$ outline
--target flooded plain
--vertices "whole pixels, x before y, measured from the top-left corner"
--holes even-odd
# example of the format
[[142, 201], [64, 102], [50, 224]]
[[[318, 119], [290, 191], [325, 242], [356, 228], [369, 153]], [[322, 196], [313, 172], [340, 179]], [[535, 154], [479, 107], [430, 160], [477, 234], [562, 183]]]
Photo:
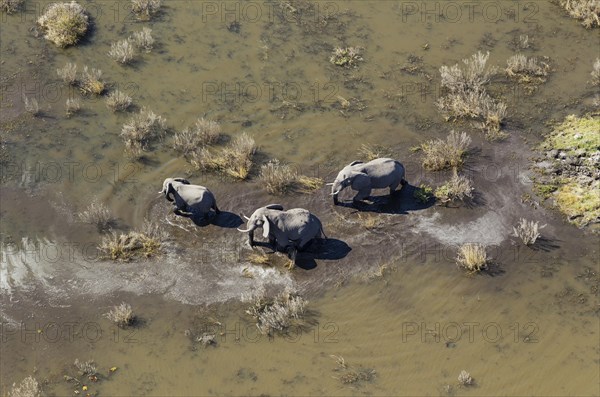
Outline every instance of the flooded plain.
[[[8, 396], [12, 386], [31, 374], [50, 395], [184, 395], [600, 395], [600, 313], [598, 236], [568, 224], [562, 215], [536, 202], [529, 167], [537, 145], [554, 120], [595, 110], [589, 72], [598, 54], [599, 30], [586, 30], [551, 2], [262, 1], [258, 2], [168, 1], [154, 20], [140, 23], [129, 12], [130, 2], [84, 1], [93, 27], [80, 45], [60, 50], [36, 32], [35, 21], [47, 3], [25, 1], [25, 12], [3, 16], [0, 43], [2, 105], [0, 109], [2, 142], [0, 310], [2, 324], [0, 394]], [[247, 131], [258, 143], [257, 163], [276, 158], [291, 164], [303, 174], [331, 181], [343, 166], [360, 157], [361, 144], [382, 145], [406, 166], [408, 184], [393, 202], [362, 208], [334, 207], [326, 186], [312, 194], [268, 195], [258, 179], [258, 164], [244, 183], [194, 169], [172, 146], [172, 135], [203, 116], [218, 121], [228, 137]], [[318, 246], [311, 267], [286, 270], [283, 255], [273, 253], [274, 267], [249, 263], [250, 246], [233, 221], [200, 227], [175, 216], [159, 191], [165, 177], [183, 176], [214, 191], [219, 207], [233, 218], [268, 203], [307, 208], [319, 216], [330, 239]], [[490, 52], [488, 64], [503, 69], [508, 58], [518, 52], [546, 60], [552, 69], [546, 82], [530, 90], [498, 73], [491, 82], [490, 94], [507, 103], [506, 140], [491, 143], [469, 124], [445, 122], [434, 104], [440, 93], [440, 66], [455, 64], [479, 51]], [[451, 173], [425, 171], [414, 147], [428, 139], [446, 136], [452, 128], [470, 133], [474, 148], [464, 169], [475, 185], [476, 199], [470, 206], [450, 207], [418, 204], [412, 196], [416, 185], [440, 185]], [[135, 229], [151, 218], [169, 236], [159, 257], [124, 263], [103, 260], [96, 248], [103, 235], [92, 226], [79, 222], [77, 216], [94, 198], [105, 204], [117, 218], [116, 231]], [[264, 288], [270, 295], [291, 288], [309, 301], [306, 321], [285, 335], [261, 336], [240, 297]], [[134, 109], [124, 113], [110, 112], [103, 97], [85, 97], [59, 80], [55, 71], [68, 61], [101, 69], [110, 90], [120, 89], [133, 97]], [[144, 106], [166, 118], [169, 130], [164, 140], [154, 143], [143, 161], [128, 161], [120, 134], [123, 123]], [[156, 47], [125, 67], [108, 58], [110, 44], [144, 28], [151, 27]], [[494, 264], [489, 272], [468, 276], [455, 265], [457, 243], [485, 243]], [[509, 235], [521, 216], [541, 222], [543, 239], [530, 249]], [[103, 316], [116, 304], [129, 302], [139, 318], [134, 327], [119, 329]], [[360, 47], [363, 60], [354, 68], [342, 68], [329, 62], [334, 47]], [[99, 380], [84, 386], [64, 379], [77, 376], [74, 360], [95, 360]], [[39, 100], [41, 114], [34, 118], [24, 110], [22, 95]], [[81, 98], [82, 111], [66, 118], [64, 103], [70, 97]], [[217, 343], [204, 347], [194, 337], [210, 330]], [[473, 375], [473, 385], [461, 385], [457, 378], [463, 369]]]

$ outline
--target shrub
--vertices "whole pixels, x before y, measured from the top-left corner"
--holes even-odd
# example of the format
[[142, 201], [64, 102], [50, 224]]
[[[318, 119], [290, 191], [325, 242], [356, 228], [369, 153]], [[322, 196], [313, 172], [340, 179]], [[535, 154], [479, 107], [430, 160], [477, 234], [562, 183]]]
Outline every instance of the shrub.
[[25, 111], [33, 115], [33, 116], [37, 116], [40, 115], [40, 111], [38, 102], [36, 98], [29, 98], [23, 94], [23, 99]]
[[205, 147], [198, 151], [193, 152], [191, 161], [192, 165], [198, 169], [207, 170], [220, 171], [234, 178], [243, 180], [247, 178], [252, 166], [252, 162], [256, 147], [254, 139], [244, 132], [233, 139], [232, 142], [220, 151], [211, 151]]
[[428, 141], [422, 144], [421, 148], [424, 154], [423, 163], [423, 167], [429, 170], [440, 170], [448, 168], [459, 168], [463, 163], [465, 157], [472, 139], [464, 132], [458, 133], [452, 130], [445, 140], [437, 139]]
[[69, 117], [74, 114], [80, 111], [81, 107], [81, 103], [79, 99], [77, 98], [68, 98], [66, 101], [65, 105], [65, 109], [67, 117]]
[[47, 10], [37, 21], [40, 26], [45, 33], [45, 38], [60, 47], [65, 47], [76, 44], [86, 33], [89, 26], [88, 17], [83, 7], [73, 0], [71, 3], [55, 3], [50, 5]]
[[130, 157], [139, 159], [143, 156], [143, 152], [146, 151], [151, 141], [162, 138], [166, 131], [166, 120], [150, 110], [143, 108], [139, 114], [133, 116], [124, 124], [120, 135], [124, 139], [127, 153]]
[[600, 27], [600, 3], [596, 0], [560, 0], [560, 4], [568, 13], [573, 18], [578, 19], [585, 28]]
[[221, 136], [221, 127], [217, 122], [203, 118], [199, 118], [192, 127], [187, 128], [182, 131], [175, 134], [173, 144], [175, 149], [186, 155], [188, 155], [193, 152], [204, 146], [211, 145], [217, 142]]
[[486, 253], [485, 246], [475, 243], [468, 243], [460, 246], [458, 252], [456, 260], [457, 265], [464, 268], [470, 272], [468, 273], [475, 273], [487, 268], [488, 259]]
[[114, 218], [111, 213], [108, 207], [102, 203], [96, 200], [93, 200], [84, 211], [80, 212], [78, 215], [79, 220], [82, 222], [94, 225], [97, 227], [98, 231], [105, 231], [109, 229], [114, 222]]
[[543, 228], [545, 225], [540, 227], [538, 222], [531, 221], [521, 218], [519, 224], [515, 227], [513, 227], [514, 236], [518, 237], [522, 240], [525, 245], [533, 245], [540, 236], [539, 229]]
[[105, 315], [109, 320], [115, 323], [118, 327], [125, 328], [133, 324], [135, 320], [135, 316], [132, 309], [130, 305], [124, 302], [119, 305], [115, 306], [107, 313]]
[[105, 83], [101, 80], [102, 72], [101, 70], [92, 68], [88, 70], [88, 66], [84, 66], [82, 74], [82, 78], [80, 84], [80, 88], [83, 94], [89, 94], [100, 95], [104, 92], [105, 88]]
[[335, 47], [332, 55], [330, 58], [330, 62], [335, 65], [344, 67], [349, 68], [358, 66], [358, 62], [362, 61], [363, 59], [360, 53], [361, 52], [360, 48], [356, 47], [345, 47], [347, 48]]
[[489, 51], [485, 54], [479, 52], [472, 55], [471, 58], [463, 59], [464, 67], [461, 68], [458, 63], [451, 67], [443, 66], [440, 69], [442, 87], [446, 88], [451, 92], [458, 92], [462, 93], [470, 91], [481, 91], [484, 85], [488, 83], [492, 75], [496, 73], [496, 69], [494, 67], [486, 69], [486, 64], [489, 57]]
[[20, 10], [24, 2], [24, 0], [0, 0], [0, 11], [3, 11], [7, 13], [7, 14], [11, 14], [16, 12]]
[[129, 64], [133, 62], [135, 58], [135, 48], [133, 44], [129, 40], [125, 39], [111, 44], [111, 48], [108, 54], [112, 59], [122, 64]]
[[458, 377], [458, 380], [460, 384], [464, 386], [468, 386], [473, 385], [474, 381], [470, 374], [467, 371], [463, 370], [462, 370]]
[[144, 226], [141, 231], [132, 231], [126, 234], [113, 232], [109, 235], [104, 237], [98, 249], [105, 253], [105, 257], [114, 261], [129, 261], [138, 257], [149, 257], [156, 256], [160, 251], [162, 244], [166, 236], [160, 231], [159, 226], [150, 222], [145, 222]]
[[37, 380], [31, 376], [28, 376], [19, 383], [20, 384], [13, 383], [12, 388], [8, 394], [9, 397], [37, 397], [41, 396], [41, 389], [39, 384]]
[[591, 73], [592, 79], [591, 84], [594, 86], [599, 86], [600, 84], [600, 58], [597, 58], [594, 63], [593, 65], [593, 69]]
[[106, 101], [106, 106], [114, 112], [127, 110], [132, 104], [132, 98], [124, 92], [116, 90], [108, 94]]
[[464, 200], [472, 197], [473, 188], [470, 180], [464, 176], [458, 174], [455, 170], [452, 178], [447, 182], [435, 190], [434, 195], [441, 203], [446, 205], [450, 202], [457, 200]]
[[141, 31], [133, 33], [132, 37], [128, 40], [136, 47], [146, 52], [150, 52], [153, 48], [154, 44], [154, 39], [151, 34], [152, 30], [150, 28], [144, 27]]
[[251, 306], [245, 311], [256, 320], [257, 327], [262, 334], [271, 336], [276, 332], [284, 334], [288, 331], [290, 327], [300, 323], [305, 314], [306, 305], [309, 303], [294, 292], [287, 290], [281, 293], [273, 299], [265, 298], [264, 291], [260, 291], [257, 295], [248, 299], [244, 298], [245, 301], [251, 301]]
[[132, 0], [132, 11], [139, 19], [144, 20], [149, 20], [153, 18], [158, 13], [161, 6], [162, 0]]
[[73, 63], [67, 63], [61, 68], [57, 69], [57, 73], [60, 78], [66, 83], [73, 86], [77, 84], [77, 65]]

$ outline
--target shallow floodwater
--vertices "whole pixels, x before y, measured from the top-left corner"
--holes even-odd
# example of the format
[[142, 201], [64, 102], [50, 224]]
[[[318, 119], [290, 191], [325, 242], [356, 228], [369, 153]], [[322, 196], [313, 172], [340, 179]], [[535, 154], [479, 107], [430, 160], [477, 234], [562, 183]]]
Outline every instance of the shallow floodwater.
[[[113, 395], [600, 395], [598, 237], [568, 225], [557, 213], [522, 200], [532, 190], [528, 162], [549, 121], [590, 110], [593, 93], [588, 84], [599, 41], [598, 30], [586, 30], [550, 2], [401, 2], [367, 1], [333, 2], [166, 2], [157, 20], [139, 23], [127, 13], [129, 2], [86, 2], [94, 28], [81, 45], [61, 50], [36, 35], [33, 26], [42, 6], [26, 1], [27, 13], [2, 17], [1, 56], [2, 122], [2, 259], [0, 273], [2, 330], [0, 392], [7, 395], [13, 383], [33, 374], [48, 395], [72, 395], [75, 387], [62, 379], [77, 374], [73, 361], [95, 359], [102, 380], [87, 385], [92, 394]], [[363, 143], [385, 145], [405, 164], [410, 185], [442, 183], [449, 174], [426, 173], [410, 148], [429, 138], [444, 136], [452, 128], [469, 131], [476, 148], [466, 167], [480, 195], [472, 207], [454, 208], [415, 206], [410, 188], [400, 194], [400, 204], [380, 207], [385, 211], [359, 213], [351, 208], [332, 207], [326, 188], [310, 195], [270, 196], [262, 190], [254, 169], [248, 182], [237, 182], [197, 172], [171, 148], [170, 134], [193, 124], [201, 115], [218, 121], [228, 137], [247, 131], [259, 144], [258, 162], [274, 158], [293, 164], [304, 174], [331, 180], [342, 166], [360, 157], [357, 152]], [[317, 258], [314, 270], [266, 268], [249, 264], [246, 238], [229, 225], [198, 227], [173, 215], [164, 199], [157, 194], [165, 177], [183, 175], [214, 190], [221, 209], [240, 215], [272, 201], [310, 209], [322, 218], [333, 252]], [[502, 68], [515, 52], [549, 58], [552, 74], [533, 93], [498, 74], [489, 90], [508, 104], [507, 141], [490, 143], [468, 125], [445, 123], [434, 104], [439, 94], [439, 67], [456, 63], [478, 51], [491, 52], [488, 64]], [[107, 205], [118, 218], [118, 229], [138, 228], [148, 217], [161, 224], [170, 237], [162, 257], [123, 265], [99, 260], [95, 247], [102, 237], [93, 227], [77, 222], [76, 214], [95, 197]], [[308, 323], [285, 336], [259, 336], [239, 297], [264, 287], [272, 294], [287, 287], [297, 289], [309, 302]], [[136, 107], [132, 112], [112, 114], [101, 98], [83, 97], [57, 80], [56, 69], [69, 62], [101, 69], [109, 87], [130, 93]], [[164, 141], [153, 144], [144, 162], [128, 162], [119, 133], [124, 122], [142, 106], [166, 117], [170, 132]], [[121, 66], [107, 56], [111, 43], [149, 26], [158, 44], [131, 66]], [[455, 243], [484, 242], [495, 263], [485, 275], [467, 276], [454, 265]], [[531, 250], [508, 236], [520, 217], [541, 221], [544, 240]], [[122, 300], [131, 304], [140, 320], [135, 328], [121, 330], [102, 316]], [[336, 46], [360, 46], [363, 59], [356, 68], [344, 69], [328, 62]], [[24, 112], [21, 95], [37, 98], [43, 114], [35, 118]], [[81, 97], [82, 113], [66, 118], [63, 105], [69, 96]], [[195, 335], [209, 329], [216, 334], [216, 346], [204, 347], [185, 334]], [[473, 386], [459, 386], [457, 376], [464, 369], [474, 377]], [[367, 379], [344, 384], [352, 373], [370, 374]], [[529, 37], [529, 48], [515, 48], [522, 35]], [[365, 216], [377, 219], [375, 227], [365, 227]], [[343, 357], [348, 368], [341, 369], [333, 356]]]

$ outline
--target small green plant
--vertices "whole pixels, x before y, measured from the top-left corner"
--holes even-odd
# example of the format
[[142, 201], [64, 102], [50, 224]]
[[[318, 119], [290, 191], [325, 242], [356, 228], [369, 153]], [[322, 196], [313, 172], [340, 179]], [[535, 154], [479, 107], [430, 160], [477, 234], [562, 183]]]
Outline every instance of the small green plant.
[[413, 197], [419, 202], [423, 204], [427, 204], [430, 200], [434, 198], [433, 189], [433, 188], [422, 183], [419, 187], [414, 190]]
[[361, 49], [357, 47], [335, 47], [332, 55], [330, 58], [330, 62], [335, 65], [340, 66], [347, 68], [357, 67], [359, 62], [363, 60], [361, 53]]
[[488, 259], [485, 246], [475, 243], [468, 243], [460, 246], [458, 252], [456, 260], [457, 265], [465, 269], [470, 273], [476, 273], [487, 268], [489, 259]]
[[104, 316], [121, 328], [125, 328], [133, 324], [135, 320], [135, 316], [132, 309], [130, 305], [124, 302], [119, 305], [115, 306]]
[[60, 47], [65, 47], [77, 44], [87, 31], [89, 23], [87, 14], [84, 8], [78, 2], [73, 1], [69, 3], [54, 3], [49, 6], [46, 12], [37, 20], [38, 24], [45, 33], [44, 37], [55, 44]]

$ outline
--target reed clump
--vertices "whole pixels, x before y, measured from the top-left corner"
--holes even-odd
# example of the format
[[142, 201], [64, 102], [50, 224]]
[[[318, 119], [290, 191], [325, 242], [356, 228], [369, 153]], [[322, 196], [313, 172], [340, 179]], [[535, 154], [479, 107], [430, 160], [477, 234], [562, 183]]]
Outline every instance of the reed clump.
[[61, 68], [57, 69], [57, 73], [60, 78], [67, 84], [74, 86], [78, 84], [77, 75], [77, 64], [68, 62]]
[[520, 83], [527, 84], [540, 84], [546, 81], [546, 77], [550, 69], [550, 65], [548, 63], [541, 61], [534, 57], [528, 58], [522, 54], [515, 54], [507, 60], [507, 67], [505, 70], [507, 76], [517, 79]]
[[68, 98], [65, 104], [65, 108], [66, 116], [69, 117], [77, 113], [81, 110], [81, 101], [77, 98]]
[[463, 164], [471, 142], [471, 138], [464, 132], [457, 133], [453, 129], [444, 140], [438, 138], [433, 140], [428, 141], [420, 145], [420, 149], [422, 150], [424, 155], [422, 163], [424, 168], [428, 170], [435, 171], [451, 168], [460, 168]]
[[458, 377], [459, 384], [463, 386], [470, 386], [474, 384], [474, 381], [470, 374], [466, 370], [462, 370]]
[[107, 318], [121, 328], [125, 328], [134, 324], [135, 320], [135, 315], [130, 304], [124, 302], [119, 305], [114, 306], [112, 310], [105, 314], [106, 319]]
[[596, 0], [559, 0], [560, 5], [564, 8], [571, 17], [580, 21], [583, 26], [588, 29], [600, 27], [600, 3]]
[[106, 99], [106, 106], [114, 112], [118, 112], [125, 111], [131, 106], [132, 102], [132, 98], [124, 92], [116, 90], [109, 93]]
[[175, 150], [181, 152], [184, 156], [188, 156], [192, 153], [200, 148], [217, 143], [221, 137], [221, 127], [218, 122], [203, 117], [197, 119], [194, 125], [174, 134], [173, 146]]
[[89, 25], [88, 16], [84, 8], [78, 2], [73, 1], [69, 3], [54, 3], [49, 6], [46, 12], [36, 21], [44, 32], [45, 38], [60, 47], [65, 47], [77, 44], [87, 31]]
[[155, 41], [151, 33], [152, 31], [150, 28], [144, 27], [141, 31], [133, 33], [129, 40], [135, 47], [146, 52], [151, 52], [154, 46]]
[[513, 228], [513, 236], [521, 239], [524, 244], [528, 246], [533, 245], [540, 236], [539, 229], [543, 228], [545, 225], [539, 227], [539, 222], [531, 221], [521, 218], [518, 225]]
[[136, 58], [135, 47], [131, 41], [127, 39], [124, 39], [111, 44], [111, 48], [108, 53], [109, 57], [110, 57], [117, 62], [125, 65], [133, 62]]
[[108, 230], [114, 225], [115, 219], [112, 214], [110, 210], [106, 205], [102, 203], [97, 200], [93, 200], [87, 207], [86, 209], [78, 213], [78, 217], [80, 221], [86, 223], [91, 224], [97, 227], [98, 231], [102, 232]]
[[132, 0], [131, 3], [132, 12], [135, 14], [138, 19], [143, 20], [150, 20], [158, 14], [161, 6], [162, 0]]
[[125, 151], [131, 158], [138, 159], [142, 157], [152, 141], [163, 138], [166, 132], [166, 120], [149, 109], [142, 108], [139, 113], [131, 117], [123, 126], [120, 134], [125, 143]]

